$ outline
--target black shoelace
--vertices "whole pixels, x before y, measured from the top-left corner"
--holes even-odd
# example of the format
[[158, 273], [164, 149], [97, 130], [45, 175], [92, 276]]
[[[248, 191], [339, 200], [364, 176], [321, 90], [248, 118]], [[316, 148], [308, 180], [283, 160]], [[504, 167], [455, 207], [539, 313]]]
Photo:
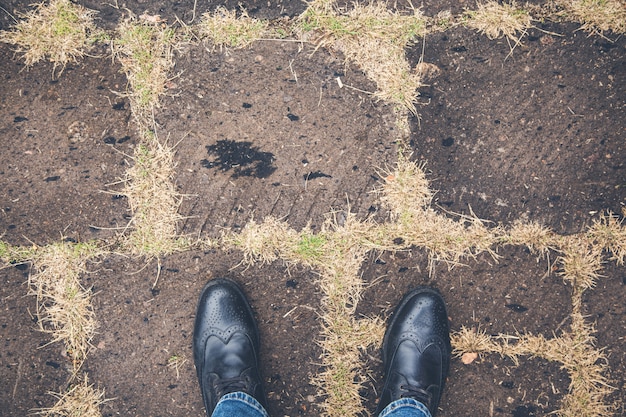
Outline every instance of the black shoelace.
[[432, 394], [427, 391], [412, 385], [403, 385], [399, 387], [404, 392], [401, 394], [401, 398], [412, 398], [422, 403], [430, 410], [432, 398]]
[[237, 392], [247, 392], [247, 381], [245, 377], [238, 376], [240, 377], [227, 378], [216, 381], [216, 391], [218, 398], [230, 393]]

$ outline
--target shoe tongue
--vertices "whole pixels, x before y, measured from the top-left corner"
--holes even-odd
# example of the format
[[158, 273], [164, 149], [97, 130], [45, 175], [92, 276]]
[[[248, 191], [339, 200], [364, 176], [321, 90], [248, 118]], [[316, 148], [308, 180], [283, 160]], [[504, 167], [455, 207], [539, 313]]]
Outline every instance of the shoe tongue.
[[398, 345], [394, 359], [395, 364], [394, 368], [400, 370], [400, 373], [404, 374], [410, 382], [415, 382], [416, 370], [419, 366], [419, 352], [414, 341], [410, 340], [404, 340]]
[[227, 345], [226, 353], [223, 359], [223, 370], [222, 377], [225, 378], [239, 377], [243, 370], [247, 369], [250, 365], [245, 363], [243, 359], [251, 356], [249, 352], [250, 351], [247, 337], [240, 334], [235, 334], [231, 339]]
[[254, 364], [248, 363], [250, 359], [254, 357], [250, 340], [246, 335], [239, 333], [235, 333], [230, 338], [225, 345], [218, 337], [210, 337], [207, 342], [206, 357], [205, 363], [211, 364], [215, 364], [215, 369], [207, 370], [211, 373], [215, 373], [222, 378], [232, 378], [239, 377], [243, 371], [251, 367]]
[[401, 369], [401, 372], [405, 377], [408, 383], [425, 390], [430, 386], [435, 385], [439, 386], [441, 383], [441, 354], [439, 348], [435, 345], [429, 345], [424, 351], [419, 352], [414, 341], [410, 340], [405, 340], [399, 344], [395, 358], [398, 364], [397, 369]]

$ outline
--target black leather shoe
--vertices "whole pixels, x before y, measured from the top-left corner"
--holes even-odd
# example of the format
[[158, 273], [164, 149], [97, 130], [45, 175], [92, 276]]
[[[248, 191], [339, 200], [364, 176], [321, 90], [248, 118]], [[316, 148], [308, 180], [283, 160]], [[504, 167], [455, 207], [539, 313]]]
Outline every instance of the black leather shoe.
[[244, 392], [252, 396], [265, 407], [266, 403], [258, 365], [259, 340], [257, 327], [249, 304], [240, 288], [232, 281], [225, 279], [215, 279], [208, 282], [201, 293], [198, 305], [194, 328], [193, 349], [196, 369], [207, 415], [211, 416], [220, 398], [226, 394], [234, 392]]
[[383, 356], [385, 377], [383, 389], [376, 413], [377, 416], [390, 403], [401, 398], [412, 398], [424, 404], [434, 417], [436, 413], [449, 367], [451, 350], [448, 321], [444, 300], [437, 291], [424, 287], [419, 287], [406, 295], [397, 308], [387, 329], [383, 343]]

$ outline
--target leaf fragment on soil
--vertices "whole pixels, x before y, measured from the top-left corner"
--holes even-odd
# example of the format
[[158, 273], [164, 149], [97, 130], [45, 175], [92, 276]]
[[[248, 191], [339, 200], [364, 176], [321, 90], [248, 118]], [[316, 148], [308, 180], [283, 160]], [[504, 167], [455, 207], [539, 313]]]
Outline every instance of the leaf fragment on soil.
[[478, 358], [478, 353], [474, 352], [464, 352], [461, 358], [462, 363], [466, 365], [470, 364]]

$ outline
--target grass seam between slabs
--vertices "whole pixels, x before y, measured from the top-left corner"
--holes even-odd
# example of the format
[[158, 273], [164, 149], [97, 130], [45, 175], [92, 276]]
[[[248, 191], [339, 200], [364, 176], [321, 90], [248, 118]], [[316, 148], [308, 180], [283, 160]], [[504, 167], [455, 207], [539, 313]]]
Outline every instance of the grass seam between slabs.
[[[608, 377], [609, 369], [603, 351], [595, 347], [594, 328], [584, 320], [581, 311], [583, 293], [594, 286], [599, 277], [603, 249], [610, 249], [617, 264], [623, 264], [626, 244], [626, 228], [610, 213], [605, 214], [584, 233], [571, 236], [561, 236], [535, 223], [516, 223], [507, 229], [498, 226], [487, 228], [482, 220], [472, 217], [464, 217], [454, 220], [435, 212], [429, 207], [432, 196], [423, 172], [416, 163], [404, 160], [394, 171], [387, 173], [381, 199], [393, 213], [392, 222], [380, 224], [358, 221], [349, 213], [342, 227], [331, 219], [326, 221], [314, 240], [308, 227], [297, 233], [286, 224], [268, 216], [261, 222], [250, 221], [240, 233], [225, 233], [221, 241], [224, 247], [242, 250], [245, 263], [270, 263], [281, 259], [287, 263], [299, 263], [320, 270], [319, 284], [323, 294], [321, 317], [323, 322], [320, 341], [325, 369], [311, 381], [319, 387], [325, 400], [321, 406], [324, 416], [358, 415], [364, 411], [359, 394], [365, 374], [359, 361], [360, 350], [381, 342], [384, 327], [380, 319], [356, 321], [353, 316], [363, 288], [359, 272], [367, 250], [399, 250], [414, 247], [425, 248], [432, 260], [457, 265], [465, 258], [485, 252], [497, 259], [495, 247], [511, 245], [525, 245], [538, 255], [553, 250], [560, 252], [561, 276], [572, 285], [571, 330], [550, 340], [534, 335], [501, 335], [493, 339], [483, 333], [465, 329], [452, 335], [455, 352], [499, 353], [518, 361], [519, 356], [536, 356], [561, 363], [573, 380], [557, 414], [564, 417], [579, 416], [599, 417], [611, 415], [611, 406], [604, 401], [612, 391]], [[308, 248], [313, 240], [317, 242], [314, 251], [302, 249], [303, 244]], [[513, 338], [521, 342], [514, 345], [505, 343]], [[363, 338], [363, 327], [371, 337]], [[431, 236], [438, 236], [434, 243]]]
[[[594, 330], [580, 315], [583, 291], [593, 288], [602, 266], [602, 249], [607, 249], [621, 266], [626, 255], [626, 231], [614, 216], [606, 213], [585, 232], [571, 237], [561, 237], [536, 223], [518, 223], [507, 229], [487, 226], [485, 222], [472, 216], [454, 219], [438, 214], [430, 207], [431, 193], [422, 170], [399, 155], [397, 169], [387, 174], [381, 198], [393, 211], [392, 222], [381, 225], [358, 221], [349, 212], [344, 226], [329, 220], [320, 233], [314, 234], [307, 228], [297, 233], [285, 223], [268, 217], [258, 224], [251, 221], [239, 235], [225, 234], [219, 246], [241, 248], [246, 262], [283, 260], [321, 269], [320, 285], [323, 291], [321, 343], [327, 368], [312, 380], [327, 395], [322, 407], [326, 415], [357, 415], [362, 409], [358, 381], [362, 382], [360, 351], [369, 345], [380, 343], [385, 328], [379, 318], [356, 320], [353, 316], [364, 285], [358, 273], [367, 250], [396, 250], [414, 246], [427, 249], [432, 260], [452, 264], [486, 251], [496, 258], [495, 248], [501, 245], [525, 245], [536, 252], [558, 251], [563, 279], [572, 284], [572, 330], [548, 341], [541, 336], [507, 335], [487, 341], [483, 353], [494, 352], [517, 358], [521, 355], [544, 355], [563, 364], [572, 378], [569, 392], [563, 399], [560, 415], [606, 416], [610, 411], [603, 399], [610, 393], [604, 353], [595, 347]], [[399, 153], [403, 153], [402, 141], [409, 137], [409, 114], [417, 115], [415, 100], [423, 76], [419, 68], [410, 68], [403, 49], [420, 36], [464, 23], [491, 38], [506, 37], [519, 43], [531, 19], [560, 19], [580, 22], [581, 29], [601, 36], [610, 31], [617, 34], [626, 32], [626, 10], [615, 0], [557, 0], [557, 10], [514, 8], [515, 3], [501, 5], [506, 13], [488, 27], [477, 24], [482, 7], [490, 7], [496, 2], [487, 2], [460, 17], [442, 13], [429, 19], [415, 9], [405, 12], [390, 11], [384, 3], [356, 4], [349, 10], [338, 10], [334, 1], [316, 0], [285, 29], [284, 20], [276, 25], [223, 9], [205, 15], [198, 31], [200, 39], [208, 39], [221, 48], [244, 48], [263, 36], [282, 38], [295, 34], [298, 40], [342, 51], [348, 60], [360, 67], [377, 85], [376, 97], [393, 106], [399, 135]], [[157, 137], [153, 113], [166, 89], [168, 73], [173, 67], [172, 54], [177, 42], [175, 29], [159, 22], [155, 24], [129, 19], [120, 24], [112, 46], [129, 79], [128, 96], [141, 139], [133, 157], [136, 164], [128, 170], [123, 193], [128, 196], [133, 216], [123, 247], [124, 251], [152, 258], [192, 248], [195, 244], [177, 235], [181, 197], [173, 186], [174, 149]], [[52, 336], [54, 341], [63, 339], [73, 360], [75, 384], [66, 394], [58, 394], [57, 407], [65, 407], [72, 395], [90, 397], [94, 417], [105, 393], [93, 390], [86, 377], [76, 376], [88, 351], [88, 344], [95, 328], [88, 290], [81, 287], [78, 278], [88, 259], [98, 256], [98, 245], [82, 253], [83, 244], [55, 243], [41, 248], [14, 247], [0, 241], [0, 256], [6, 263], [33, 261], [36, 271], [30, 284], [39, 298], [82, 300], [85, 335], [70, 343], [71, 337]], [[22, 54], [28, 67], [46, 57], [53, 63], [53, 71], [81, 58], [93, 43], [108, 36], [93, 27], [93, 12], [64, 0], [52, 0], [48, 6], [39, 5], [11, 31], [0, 31], [0, 41], [18, 45], [17, 52]], [[75, 26], [66, 26], [62, 20], [55, 28], [56, 35], [71, 35], [56, 43], [65, 48], [57, 51], [26, 36], [24, 30], [35, 33], [48, 26], [45, 13], [53, 6], [77, 8], [62, 13]], [[70, 292], [56, 291], [57, 265], [69, 267]], [[575, 362], [549, 352], [567, 346], [567, 340], [578, 341]], [[523, 341], [517, 351], [505, 343], [511, 336]], [[454, 335], [457, 352], [463, 352], [462, 331]], [[284, 234], [286, 239], [277, 243], [267, 232]], [[41, 322], [62, 329], [56, 319], [46, 319]], [[432, 232], [443, 227], [448, 231], [432, 240]], [[252, 232], [262, 236], [263, 245], [256, 244]], [[545, 351], [532, 350], [533, 343], [544, 346]], [[211, 21], [226, 25], [212, 30]], [[70, 412], [51, 409], [40, 413]], [[401, 246], [389, 239], [401, 237]], [[229, 35], [220, 41], [220, 31]], [[58, 314], [54, 309], [41, 314]], [[596, 361], [583, 361], [585, 355]], [[593, 415], [589, 403], [598, 411]], [[510, 16], [521, 18], [511, 23]], [[486, 339], [475, 332], [477, 339]]]
[[140, 22], [134, 19], [128, 19], [123, 22], [118, 30], [120, 36], [112, 42], [115, 55], [120, 62], [129, 82], [129, 87], [127, 92], [141, 139], [133, 155], [134, 165], [128, 169], [121, 194], [127, 196], [132, 214], [132, 218], [128, 226], [131, 231], [126, 236], [124, 245], [131, 254], [145, 256], [149, 259], [156, 258], [190, 248], [190, 241], [177, 235], [177, 224], [183, 217], [177, 212], [183, 198], [176, 190], [173, 180], [175, 171], [174, 150], [166, 141], [159, 139], [153, 114], [161, 96], [165, 94], [169, 71], [174, 65], [172, 53], [176, 43], [176, 34], [172, 28], [159, 23]]
[[83, 287], [80, 278], [86, 271], [86, 264], [102, 256], [106, 253], [97, 242], [74, 243], [62, 240], [45, 246], [15, 247], [0, 240], [0, 260], [8, 265], [31, 262], [33, 271], [28, 278], [29, 294], [36, 296], [36, 313], [40, 330], [53, 336], [49, 343], [61, 342], [72, 365], [68, 391], [50, 394], [58, 399], [53, 407], [36, 410], [37, 414], [48, 416], [59, 415], [75, 415], [78, 410], [81, 416], [92, 417], [100, 416], [99, 406], [104, 400], [104, 390], [96, 390], [88, 382], [87, 373], [80, 374], [81, 369], [91, 347], [91, 341], [96, 332], [97, 323], [91, 302], [91, 289]]

